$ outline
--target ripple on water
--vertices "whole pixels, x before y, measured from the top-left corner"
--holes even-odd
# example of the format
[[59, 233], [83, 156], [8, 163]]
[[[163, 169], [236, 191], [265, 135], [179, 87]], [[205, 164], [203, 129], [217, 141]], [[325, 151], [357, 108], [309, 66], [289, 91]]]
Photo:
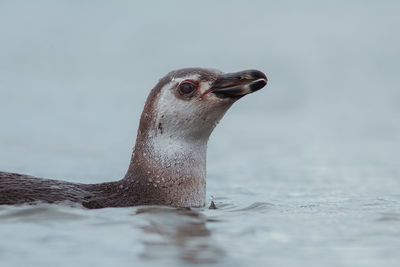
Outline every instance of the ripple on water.
[[250, 204], [250, 205], [243, 208], [242, 208], [231, 210], [233, 212], [262, 212], [266, 211], [270, 209], [274, 206], [274, 204], [266, 202], [257, 202]]
[[249, 205], [240, 205], [240, 206], [231, 202], [223, 202], [218, 199], [214, 200], [215, 204], [217, 210], [223, 210], [231, 212], [265, 212], [271, 209], [275, 205], [271, 203], [265, 202], [255, 202]]
[[70, 207], [63, 207], [59, 205], [43, 204], [36, 205], [9, 206], [7, 206], [3, 209], [0, 215], [0, 221], [8, 221], [31, 222], [37, 222], [72, 221], [80, 220], [85, 219], [86, 216], [82, 214], [79, 214], [80, 210], [79, 208], [75, 209], [71, 209]]
[[388, 212], [384, 213], [381, 213], [379, 219], [378, 217], [377, 221], [384, 222], [399, 222], [400, 220], [400, 213]]

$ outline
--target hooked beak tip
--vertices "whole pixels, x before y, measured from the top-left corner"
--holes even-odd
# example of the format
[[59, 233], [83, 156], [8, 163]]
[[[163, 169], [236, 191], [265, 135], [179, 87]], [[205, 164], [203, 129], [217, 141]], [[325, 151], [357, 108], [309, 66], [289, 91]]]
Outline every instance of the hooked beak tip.
[[251, 92], [254, 92], [259, 90], [265, 86], [266, 86], [267, 82], [268, 81], [266, 77], [264, 78], [263, 78], [256, 80], [250, 84], [249, 85]]

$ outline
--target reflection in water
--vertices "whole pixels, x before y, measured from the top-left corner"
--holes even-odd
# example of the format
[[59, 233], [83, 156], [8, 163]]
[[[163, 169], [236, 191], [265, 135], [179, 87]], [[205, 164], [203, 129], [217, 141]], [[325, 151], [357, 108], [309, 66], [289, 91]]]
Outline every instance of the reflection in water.
[[145, 207], [137, 210], [136, 215], [145, 216], [144, 220], [148, 223], [141, 228], [145, 234], [145, 240], [143, 240], [146, 250], [140, 256], [145, 259], [171, 259], [171, 255], [174, 255], [175, 259], [181, 260], [188, 263], [217, 263], [224, 255], [224, 251], [213, 242], [211, 233], [206, 226], [207, 219], [204, 215], [197, 211], [192, 209], [178, 209], [163, 207]]

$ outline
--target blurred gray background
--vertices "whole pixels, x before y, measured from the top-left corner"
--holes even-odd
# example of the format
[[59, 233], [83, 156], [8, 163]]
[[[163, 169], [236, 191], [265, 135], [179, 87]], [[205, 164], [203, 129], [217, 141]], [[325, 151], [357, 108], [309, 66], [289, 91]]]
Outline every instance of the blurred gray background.
[[150, 1], [146, 2], [126, 1], [16, 1], [0, 1], [0, 169], [75, 180], [82, 176], [104, 180], [124, 175], [135, 138], [139, 117], [147, 94], [157, 81], [170, 70], [189, 66], [210, 67], [228, 72], [251, 68], [259, 69], [267, 73], [270, 81], [266, 90], [248, 97], [235, 105], [217, 129], [211, 141], [220, 139], [228, 133], [240, 131], [242, 137], [255, 144], [253, 148], [266, 151], [276, 140], [296, 144], [304, 152], [312, 155], [317, 149], [320, 157], [330, 153], [338, 160], [348, 157], [356, 161], [363, 157], [386, 165], [397, 164], [399, 141], [400, 92], [398, 85], [400, 37], [397, 32], [400, 20], [398, 15], [399, 5], [396, 1], [276, 1], [221, 1], [217, 4], [212, 1]]
[[[195, 216], [169, 213], [136, 215], [134, 209], [89, 211], [58, 206], [21, 208], [15, 207], [1, 208], [1, 234], [0, 259], [7, 266], [34, 266], [70, 266], [79, 263], [83, 266], [131, 266], [132, 261], [141, 263], [157, 259], [161, 266], [177, 266], [181, 263], [219, 263], [223, 266], [262, 264], [268, 266], [399, 266], [400, 178], [400, 92], [399, 88], [400, 54], [400, 1], [171, 1], [0, 1], [0, 170], [86, 183], [109, 181], [123, 177], [130, 159], [141, 111], [148, 93], [158, 80], [171, 70], [190, 66], [215, 68], [228, 72], [252, 68], [264, 71], [269, 79], [268, 87], [242, 99], [231, 108], [211, 136], [208, 154], [208, 196], [214, 195], [219, 210], [202, 210]], [[154, 242], [153, 228], [161, 243]]]

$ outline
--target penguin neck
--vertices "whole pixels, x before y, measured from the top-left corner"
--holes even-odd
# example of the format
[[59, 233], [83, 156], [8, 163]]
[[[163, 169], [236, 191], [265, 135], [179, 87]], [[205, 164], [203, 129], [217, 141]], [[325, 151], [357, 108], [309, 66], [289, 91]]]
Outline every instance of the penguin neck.
[[143, 132], [139, 131], [129, 167], [124, 179], [132, 182], [139, 183], [146, 187], [152, 187], [152, 190], [160, 191], [161, 195], [167, 196], [164, 204], [176, 206], [204, 206], [206, 191], [206, 158], [208, 138], [196, 139], [177, 137], [166, 133], [160, 134], [156, 132], [150, 131]]

